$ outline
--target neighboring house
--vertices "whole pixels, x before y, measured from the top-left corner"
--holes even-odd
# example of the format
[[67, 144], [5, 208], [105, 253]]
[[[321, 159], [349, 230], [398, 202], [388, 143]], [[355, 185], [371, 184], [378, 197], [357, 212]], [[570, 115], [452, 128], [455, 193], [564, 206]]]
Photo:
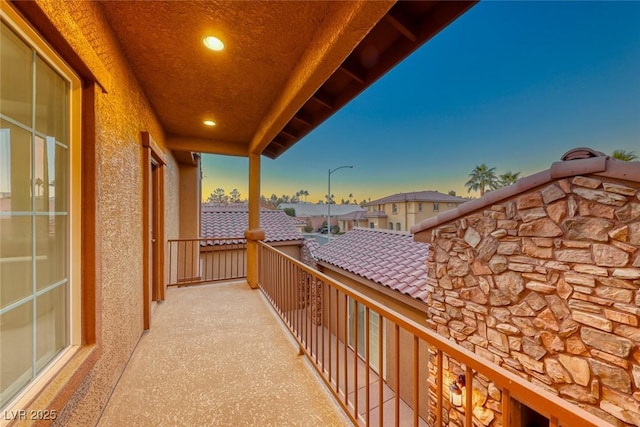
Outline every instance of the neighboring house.
[[[328, 243], [315, 249], [313, 253], [318, 269], [352, 288], [402, 313], [418, 322], [423, 323], [429, 308], [427, 303], [430, 299], [426, 265], [430, 245], [414, 241], [413, 235], [408, 233], [366, 228], [356, 228], [332, 240]], [[378, 313], [370, 312], [369, 321], [370, 349], [378, 349], [380, 336], [384, 335], [384, 351], [382, 364], [376, 351], [371, 352], [371, 362], [374, 369], [383, 373], [385, 382], [394, 385], [398, 382], [392, 368], [394, 362], [393, 349], [394, 338], [393, 323], [381, 322]], [[356, 314], [358, 319], [357, 352], [365, 359], [365, 309], [360, 303], [356, 309], [354, 300], [349, 299], [347, 310], [349, 318], [348, 344], [355, 349], [355, 320]], [[407, 402], [411, 402], [410, 392], [412, 370], [400, 371], [401, 397]], [[421, 416], [427, 420], [427, 401], [426, 395], [421, 398]], [[344, 310], [343, 304], [333, 302], [331, 307], [324, 307], [333, 313]], [[403, 361], [402, 365], [412, 366], [407, 352], [400, 356]], [[401, 334], [400, 338], [402, 345], [412, 345], [408, 336]], [[426, 345], [421, 347], [421, 357], [428, 361]], [[324, 301], [332, 301], [326, 296]]]
[[[215, 204], [208, 203], [202, 204], [201, 219], [201, 237], [212, 239], [200, 242], [200, 253], [199, 278], [203, 280], [217, 280], [229, 277], [244, 277], [246, 270], [246, 253], [244, 233], [248, 226], [248, 210], [246, 204]], [[296, 226], [295, 219], [278, 210], [261, 209], [260, 216], [261, 226], [265, 233], [265, 242], [296, 259], [301, 260], [300, 248], [304, 238]]]
[[[532, 383], [584, 408], [614, 425], [640, 425], [640, 307], [640, 162], [622, 162], [588, 149], [577, 149], [569, 152], [547, 170], [527, 177], [510, 186], [492, 192], [437, 217], [423, 221], [412, 228], [416, 241], [429, 242], [434, 249], [428, 259], [430, 306], [427, 323], [433, 330], [485, 358], [521, 375]], [[495, 425], [500, 416], [490, 381], [479, 390], [485, 398], [482, 407], [474, 408], [484, 425]], [[522, 403], [511, 411], [525, 425], [532, 420], [532, 412]], [[449, 359], [449, 371], [456, 376], [465, 369]]]
[[384, 211], [377, 210], [373, 210], [369, 209], [364, 216], [368, 223], [367, 227], [370, 228], [386, 229], [388, 228], [390, 229], [394, 227], [387, 227], [388, 221], [388, 217]]
[[407, 231], [414, 225], [428, 218], [434, 217], [441, 213], [455, 208], [459, 205], [470, 200], [434, 191], [417, 191], [419, 192], [400, 193], [394, 194], [383, 198], [365, 203], [370, 220], [369, 226], [373, 225], [374, 228], [387, 228], [391, 230], [402, 231]]
[[354, 211], [347, 214], [341, 215], [337, 217], [338, 224], [340, 231], [345, 232], [349, 231], [357, 227], [368, 227], [368, 222], [365, 216], [367, 211], [361, 210], [357, 211]]
[[[298, 203], [281, 203], [279, 209], [291, 208], [295, 210], [295, 216], [313, 227], [313, 231], [317, 231], [326, 222], [328, 213], [328, 205], [326, 204]], [[331, 225], [339, 225], [338, 217], [349, 213], [366, 210], [357, 205], [349, 204], [331, 204]]]

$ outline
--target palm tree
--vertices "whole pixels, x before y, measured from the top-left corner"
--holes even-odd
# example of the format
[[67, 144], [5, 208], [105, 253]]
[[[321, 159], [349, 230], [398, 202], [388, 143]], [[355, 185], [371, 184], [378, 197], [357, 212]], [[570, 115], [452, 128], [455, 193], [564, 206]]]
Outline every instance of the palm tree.
[[35, 179], [35, 184], [37, 188], [37, 195], [39, 198], [40, 194], [40, 190], [44, 183], [44, 181], [40, 178], [39, 177]]
[[480, 191], [480, 197], [484, 196], [486, 190], [495, 190], [499, 186], [498, 179], [495, 175], [495, 168], [488, 168], [485, 163], [475, 167], [470, 175], [469, 173], [470, 179], [464, 184], [468, 188], [468, 192], [475, 191]]
[[613, 151], [612, 156], [615, 159], [625, 161], [631, 161], [639, 159], [639, 157], [636, 153], [632, 151], [620, 150], [617, 150]]
[[514, 184], [519, 178], [520, 172], [516, 172], [514, 173], [510, 171], [507, 171], [499, 176], [499, 187], [503, 187]]

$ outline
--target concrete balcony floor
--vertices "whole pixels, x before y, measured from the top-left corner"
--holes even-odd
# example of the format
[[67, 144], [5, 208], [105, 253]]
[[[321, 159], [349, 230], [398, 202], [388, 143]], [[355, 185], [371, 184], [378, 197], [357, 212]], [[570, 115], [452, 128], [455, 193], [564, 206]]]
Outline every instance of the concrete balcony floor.
[[251, 290], [245, 281], [168, 289], [166, 301], [157, 307], [153, 315], [151, 330], [141, 338], [99, 421], [98, 426], [350, 426], [350, 422], [303, 356], [299, 356], [296, 346], [259, 290]]

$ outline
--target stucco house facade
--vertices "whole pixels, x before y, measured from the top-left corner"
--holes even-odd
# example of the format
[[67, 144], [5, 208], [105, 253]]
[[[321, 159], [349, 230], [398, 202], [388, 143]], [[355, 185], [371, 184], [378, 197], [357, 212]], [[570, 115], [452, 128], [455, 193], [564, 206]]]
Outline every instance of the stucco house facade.
[[376, 228], [386, 228], [397, 231], [406, 231], [410, 230], [412, 226], [424, 220], [438, 215], [443, 212], [456, 208], [459, 205], [469, 200], [447, 194], [440, 193], [436, 191], [416, 191], [418, 192], [398, 193], [365, 203], [365, 205], [370, 222]]
[[[315, 204], [302, 202], [300, 203], [284, 203], [280, 204], [279, 209], [283, 209], [287, 208], [294, 209], [296, 218], [304, 222], [312, 227], [314, 232], [321, 228], [326, 223], [329, 210], [327, 204]], [[340, 225], [340, 217], [344, 215], [352, 215], [365, 210], [359, 206], [351, 204], [331, 204], [331, 224], [340, 226], [340, 230], [345, 231]]]

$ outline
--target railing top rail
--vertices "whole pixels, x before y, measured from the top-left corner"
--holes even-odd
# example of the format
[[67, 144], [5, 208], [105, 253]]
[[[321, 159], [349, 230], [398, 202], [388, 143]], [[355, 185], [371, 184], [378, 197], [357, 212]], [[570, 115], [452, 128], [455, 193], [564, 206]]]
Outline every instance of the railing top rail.
[[327, 275], [306, 265], [292, 257], [262, 242], [258, 242], [261, 248], [272, 252], [294, 264], [302, 270], [312, 275], [366, 306], [444, 352], [474, 370], [486, 376], [499, 387], [508, 389], [513, 397], [540, 413], [549, 417], [554, 416], [570, 425], [593, 426], [601, 426], [607, 424], [604, 420], [577, 406], [566, 401], [492, 362], [482, 358], [475, 353], [438, 334], [400, 313], [391, 310], [366, 295], [348, 287]]
[[210, 237], [190, 238], [170, 239], [166, 240], [170, 243], [177, 242], [191, 242], [200, 241], [198, 242], [207, 241], [239, 241], [237, 240], [245, 241], [246, 239], [243, 235], [238, 237]]

